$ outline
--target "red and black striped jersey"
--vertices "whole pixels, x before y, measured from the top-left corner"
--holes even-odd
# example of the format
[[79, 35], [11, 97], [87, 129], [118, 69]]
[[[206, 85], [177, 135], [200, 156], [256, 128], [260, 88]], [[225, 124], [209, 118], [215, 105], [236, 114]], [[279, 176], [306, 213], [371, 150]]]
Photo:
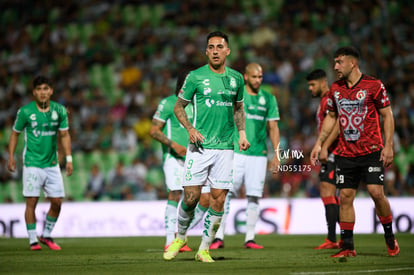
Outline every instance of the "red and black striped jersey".
[[384, 108], [390, 105], [390, 101], [386, 89], [381, 81], [370, 76], [362, 75], [361, 79], [352, 87], [348, 87], [346, 81], [342, 80], [336, 81], [331, 86], [327, 102], [328, 110], [338, 113], [340, 129], [339, 143], [334, 152], [337, 155], [348, 157], [362, 156], [379, 150], [383, 148], [383, 142], [381, 132], [379, 114], [379, 109]]

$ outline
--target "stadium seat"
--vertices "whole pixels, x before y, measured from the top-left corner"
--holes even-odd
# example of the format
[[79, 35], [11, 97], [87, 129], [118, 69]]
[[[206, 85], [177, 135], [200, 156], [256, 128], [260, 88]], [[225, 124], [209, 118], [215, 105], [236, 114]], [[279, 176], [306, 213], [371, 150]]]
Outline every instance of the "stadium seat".
[[83, 168], [85, 166], [84, 163], [84, 153], [81, 151], [77, 151], [74, 153], [72, 153], [73, 158], [74, 168]]
[[102, 155], [103, 153], [99, 150], [95, 150], [91, 152], [84, 153], [84, 167], [86, 171], [90, 171], [88, 170], [95, 164], [99, 164], [97, 165], [101, 166], [102, 159]]
[[32, 25], [34, 24], [30, 24], [26, 26], [26, 30], [29, 34], [32, 42], [37, 42], [39, 39], [44, 30], [44, 25], [40, 24]]
[[90, 23], [85, 23], [87, 24], [82, 24], [78, 25], [78, 31], [80, 40], [86, 45], [89, 39], [94, 33], [94, 25]]
[[66, 32], [70, 41], [74, 41], [75, 39], [79, 39], [79, 29], [76, 23], [71, 23], [66, 26]]
[[52, 23], [57, 21], [57, 20], [59, 17], [61, 13], [61, 12], [60, 8], [56, 7], [52, 8], [52, 9], [48, 11], [48, 21]]
[[105, 152], [102, 154], [101, 163], [101, 167], [104, 173], [106, 173], [115, 167], [119, 159], [118, 153], [115, 151], [113, 150], [109, 150], [111, 151]]
[[159, 26], [161, 21], [162, 21], [164, 14], [165, 11], [164, 6], [163, 4], [157, 4], [152, 7], [151, 20], [152, 25], [155, 27]]
[[90, 81], [92, 86], [97, 87], [101, 87], [102, 81], [102, 65], [98, 64], [93, 64], [90, 69], [89, 74]]
[[151, 10], [149, 6], [150, 5], [143, 4], [145, 5], [141, 5], [137, 6], [136, 11], [135, 9], [136, 14], [135, 19], [135, 23], [136, 27], [143, 25], [141, 24], [147, 21], [151, 21], [152, 13], [151, 15]]
[[132, 5], [128, 4], [123, 7], [121, 11], [122, 12], [122, 16], [124, 23], [128, 24], [134, 22], [136, 15], [134, 12], [134, 7]]
[[4, 189], [5, 199], [11, 199], [12, 202], [17, 202], [17, 203], [25, 201], [24, 200], [22, 193], [22, 186], [21, 182], [13, 181], [15, 180], [11, 180], [7, 182], [6, 182], [4, 186], [3, 185]]
[[86, 189], [87, 186], [88, 176], [87, 172], [83, 169], [77, 169], [79, 170], [74, 170], [73, 174], [69, 177], [62, 177], [64, 178], [65, 188], [66, 198], [70, 198], [76, 201], [82, 201], [84, 198], [84, 193]]

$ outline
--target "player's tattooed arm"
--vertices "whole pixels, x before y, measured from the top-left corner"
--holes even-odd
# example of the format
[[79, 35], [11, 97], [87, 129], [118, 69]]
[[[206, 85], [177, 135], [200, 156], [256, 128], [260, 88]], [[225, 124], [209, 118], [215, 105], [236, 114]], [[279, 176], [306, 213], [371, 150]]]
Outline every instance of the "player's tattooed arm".
[[324, 130], [322, 130], [320, 134], [320, 137], [319, 138], [322, 145], [326, 140], [330, 134], [330, 131]]
[[179, 121], [184, 127], [187, 131], [195, 127], [191, 124], [185, 111], [185, 107], [189, 104], [189, 102], [180, 98], [178, 98], [174, 107], [174, 112], [176, 116]]
[[155, 119], [153, 119], [152, 122], [152, 124], [150, 132], [151, 137], [163, 144], [169, 147], [171, 147], [172, 142], [162, 131], [163, 126], [164, 128], [165, 123], [159, 120]]
[[245, 114], [243, 106], [243, 102], [237, 102], [235, 103], [234, 112], [234, 120], [238, 131], [245, 130]]

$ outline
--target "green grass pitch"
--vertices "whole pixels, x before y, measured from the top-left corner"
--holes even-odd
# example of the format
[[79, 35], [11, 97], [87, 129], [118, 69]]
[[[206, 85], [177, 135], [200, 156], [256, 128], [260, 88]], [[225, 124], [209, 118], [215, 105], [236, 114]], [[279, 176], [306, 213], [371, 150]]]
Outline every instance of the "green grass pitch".
[[[166, 262], [162, 258], [164, 242], [164, 237], [93, 238], [59, 238], [54, 240], [62, 246], [62, 251], [51, 251], [45, 245], [41, 251], [29, 251], [28, 239], [0, 239], [0, 274], [153, 274], [248, 274], [252, 275], [265, 274], [294, 274], [298, 275], [347, 274], [414, 274], [414, 235], [406, 233], [397, 235], [401, 250], [400, 255], [391, 258], [387, 255], [385, 243], [382, 234], [355, 234], [355, 246], [357, 253], [357, 257], [349, 258], [345, 261], [328, 257], [338, 250], [314, 250], [313, 247], [319, 245], [325, 237], [321, 235], [256, 235], [256, 241], [266, 247], [262, 250], [249, 250], [243, 248], [244, 235], [226, 236], [224, 249], [212, 250], [211, 254], [216, 263], [203, 263], [195, 262], [194, 258], [195, 252], [180, 253], [173, 261]], [[201, 236], [190, 236], [188, 245], [194, 250], [198, 249]]]

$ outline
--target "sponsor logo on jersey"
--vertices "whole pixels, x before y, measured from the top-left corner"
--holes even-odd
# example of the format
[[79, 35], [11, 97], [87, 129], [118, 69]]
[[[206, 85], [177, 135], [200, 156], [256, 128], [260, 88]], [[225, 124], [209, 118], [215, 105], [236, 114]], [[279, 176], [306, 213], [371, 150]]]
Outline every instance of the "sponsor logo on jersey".
[[327, 101], [327, 105], [330, 107], [334, 106], [333, 105], [333, 101], [329, 98]]
[[335, 98], [339, 113], [339, 121], [343, 129], [344, 136], [346, 140], [352, 142], [356, 141], [360, 138], [361, 134], [364, 130], [364, 121], [368, 111], [368, 107], [364, 105], [365, 100], [367, 92], [365, 90], [361, 90], [356, 93], [356, 98], [353, 100], [346, 98], [339, 98], [339, 92], [335, 92]]
[[205, 79], [205, 81], [204, 79], [202, 83], [206, 86], [209, 86], [210, 85], [209, 81], [211, 80], [208, 79]]
[[246, 116], [247, 120], [248, 119], [263, 121], [264, 119], [264, 117], [259, 115], [251, 114], [247, 113]]
[[369, 167], [368, 170], [368, 172], [371, 172], [369, 173], [374, 172], [381, 172], [381, 169], [383, 168], [379, 167]]
[[36, 114], [32, 114], [31, 116], [30, 114], [30, 119], [32, 120], [36, 120]]
[[58, 115], [56, 111], [54, 110], [53, 109], [52, 114], [51, 116], [52, 120], [57, 120], [58, 119]]
[[356, 97], [358, 100], [363, 100], [366, 96], [366, 92], [367, 94], [366, 90], [361, 90], [357, 92]]
[[237, 87], [236, 79], [234, 77], [230, 77], [230, 85], [233, 89]]
[[189, 181], [192, 179], [192, 175], [190, 170], [187, 170], [185, 177], [186, 180]]
[[266, 101], [264, 97], [262, 96], [261, 95], [258, 101], [259, 104], [264, 105], [266, 104]]
[[210, 92], [211, 94], [211, 88], [207, 87], [205, 87], [203, 93], [203, 94], [207, 96]]
[[232, 102], [216, 101], [212, 99], [207, 99], [206, 98], [205, 103], [210, 109], [213, 105], [215, 105], [219, 107], [229, 107], [233, 106], [233, 103]]

